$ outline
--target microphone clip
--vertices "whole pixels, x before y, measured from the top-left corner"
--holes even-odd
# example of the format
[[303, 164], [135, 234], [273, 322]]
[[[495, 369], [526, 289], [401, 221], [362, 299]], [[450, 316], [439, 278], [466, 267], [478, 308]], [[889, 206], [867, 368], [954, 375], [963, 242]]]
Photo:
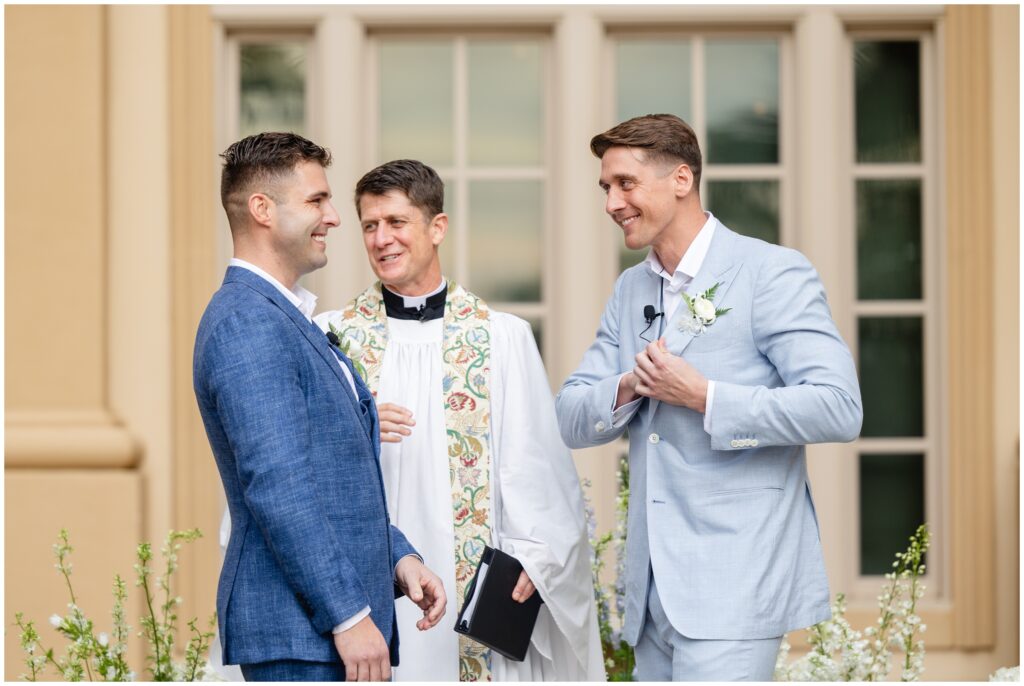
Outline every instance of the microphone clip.
[[643, 335], [651, 328], [651, 327], [658, 317], [663, 317], [665, 312], [657, 312], [653, 305], [645, 305], [643, 309], [643, 314], [645, 322], [647, 325], [645, 329], [640, 333], [639, 337], [649, 343], [652, 342]]

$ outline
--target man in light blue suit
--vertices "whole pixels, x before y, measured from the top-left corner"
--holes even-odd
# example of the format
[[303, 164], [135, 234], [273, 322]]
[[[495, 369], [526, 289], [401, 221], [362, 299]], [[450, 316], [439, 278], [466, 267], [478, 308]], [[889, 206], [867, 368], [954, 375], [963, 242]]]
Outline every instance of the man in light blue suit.
[[805, 460], [805, 443], [851, 441], [859, 434], [863, 412], [854, 363], [834, 324], [817, 273], [801, 253], [733, 233], [702, 208], [699, 193], [701, 154], [693, 129], [672, 114], [633, 118], [591, 139], [591, 150], [601, 161], [600, 187], [607, 193], [606, 209], [631, 249], [651, 248], [646, 260], [622, 273], [606, 306], [595, 340], [556, 398], [562, 438], [574, 449], [610, 442], [630, 430], [630, 492], [627, 541], [625, 638], [635, 649], [640, 680], [770, 680], [782, 634], [829, 618], [829, 593]]
[[194, 354], [194, 390], [225, 490], [232, 528], [218, 587], [217, 604], [224, 664], [239, 664], [247, 681], [387, 680], [399, 657], [394, 598], [404, 592], [425, 611], [417, 626], [425, 631], [444, 615], [445, 597], [440, 579], [426, 568], [404, 536], [389, 522], [379, 462], [379, 430], [374, 400], [347, 359], [310, 320], [316, 298], [296, 282], [303, 275], [326, 264], [326, 233], [339, 224], [324, 170], [330, 162], [330, 152], [295, 134], [263, 133], [240, 140], [225, 151], [221, 192], [231, 229], [235, 255], [221, 288], [213, 297], [199, 325]]

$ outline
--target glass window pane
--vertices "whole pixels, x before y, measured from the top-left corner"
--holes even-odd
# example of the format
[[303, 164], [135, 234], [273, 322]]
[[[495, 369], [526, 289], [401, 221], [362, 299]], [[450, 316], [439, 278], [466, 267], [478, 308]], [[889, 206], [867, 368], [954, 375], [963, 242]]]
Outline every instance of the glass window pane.
[[901, 180], [859, 180], [856, 185], [857, 219], [857, 279], [858, 298], [862, 300], [883, 299], [920, 299], [922, 295], [922, 249], [921, 240], [922, 204], [921, 181], [916, 179]]
[[419, 159], [432, 167], [453, 165], [454, 149], [453, 116], [453, 47], [451, 41], [388, 41], [380, 43], [379, 53], [380, 75], [379, 91], [380, 161], [405, 158]]
[[534, 165], [542, 163], [543, 135], [542, 49], [539, 41], [471, 41], [468, 46], [468, 141], [469, 161], [470, 165]]
[[856, 122], [856, 146], [858, 162], [916, 162], [921, 160], [920, 111], [920, 49], [918, 41], [857, 41], [854, 45]]
[[540, 300], [541, 286], [541, 253], [543, 214], [541, 181], [474, 181], [469, 184], [470, 289], [482, 298], [495, 302], [535, 302]]
[[439, 256], [443, 274], [449, 278], [458, 280], [458, 276], [455, 271], [457, 234], [460, 230], [459, 217], [455, 214], [456, 202], [456, 185], [450, 178], [443, 179], [445, 191], [443, 208], [448, 217], [448, 229], [445, 238], [439, 248]]
[[924, 454], [861, 454], [859, 467], [860, 487], [860, 543], [861, 575], [881, 575], [893, 571], [892, 566], [896, 553], [906, 549], [909, 538], [924, 521], [925, 513], [924, 480]]
[[616, 65], [617, 113], [619, 122], [636, 116], [665, 113], [674, 114], [688, 122], [691, 116], [691, 43], [686, 40], [663, 41], [641, 40], [623, 40], [617, 44]]
[[862, 317], [859, 321], [859, 372], [864, 412], [864, 418], [861, 437], [878, 437], [923, 436], [924, 424], [923, 356], [922, 317]]
[[305, 134], [306, 46], [302, 43], [275, 42], [242, 44], [240, 48], [240, 93], [239, 130], [242, 137], [265, 131], [281, 131]]
[[543, 343], [543, 320], [539, 317], [523, 317], [529, 323], [537, 346], [540, 353], [543, 359], [544, 354]]
[[773, 180], [757, 181], [708, 181], [708, 209], [727, 227], [739, 233], [774, 243], [779, 243], [779, 183]]
[[777, 40], [707, 40], [706, 42], [707, 158], [709, 163], [778, 163], [779, 136], [778, 127], [779, 105], [779, 49]]

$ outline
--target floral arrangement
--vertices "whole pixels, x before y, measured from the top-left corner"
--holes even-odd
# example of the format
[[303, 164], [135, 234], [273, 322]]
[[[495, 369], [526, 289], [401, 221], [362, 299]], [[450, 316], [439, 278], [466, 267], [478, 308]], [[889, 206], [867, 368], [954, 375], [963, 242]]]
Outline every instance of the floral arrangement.
[[[629, 474], [628, 461], [624, 456], [620, 461], [617, 474], [618, 492], [616, 499], [616, 526], [614, 530], [598, 537], [596, 531], [596, 516], [588, 494], [590, 480], [584, 480], [584, 502], [591, 547], [591, 564], [600, 635], [608, 681], [634, 681], [635, 661], [632, 647], [621, 638], [621, 628], [625, 610], [625, 562], [626, 518], [629, 496]], [[605, 565], [603, 555], [610, 545], [614, 546], [616, 565], [615, 581], [610, 589], [599, 580]], [[612, 604], [614, 597], [614, 623]]]
[[791, 664], [786, 664], [790, 646], [784, 637], [775, 672], [775, 681], [884, 681], [890, 672], [893, 647], [902, 651], [901, 681], [918, 681], [923, 671], [924, 642], [920, 635], [927, 629], [916, 613], [917, 602], [923, 595], [926, 586], [919, 580], [925, 569], [924, 556], [930, 546], [930, 535], [927, 525], [921, 525], [911, 537], [907, 550], [897, 555], [878, 601], [879, 617], [875, 626], [866, 628], [863, 632], [853, 629], [845, 618], [846, 605], [844, 594], [838, 594], [832, 608], [832, 618], [810, 628], [808, 638], [812, 650]]
[[[49, 667], [66, 681], [133, 681], [137, 675], [126, 662], [127, 642], [131, 629], [126, 620], [125, 607], [127, 596], [126, 584], [120, 575], [115, 575], [113, 585], [112, 632], [95, 632], [93, 620], [88, 619], [78, 604], [71, 581], [72, 565], [68, 558], [73, 551], [66, 528], [62, 529], [58, 541], [53, 547], [57, 561], [56, 568], [63, 577], [70, 596], [67, 613], [63, 616], [54, 613], [48, 621], [68, 642], [63, 655], [57, 655], [53, 648], [45, 648], [33, 621], [25, 621], [22, 613], [15, 613], [28, 672], [21, 675], [22, 680], [33, 681], [49, 678], [46, 672]], [[188, 622], [191, 636], [186, 646], [184, 663], [175, 663], [173, 659], [177, 617], [175, 609], [183, 599], [172, 594], [171, 582], [178, 565], [178, 553], [183, 543], [189, 543], [203, 536], [198, 529], [169, 532], [161, 551], [165, 564], [162, 575], [154, 578], [151, 544], [142, 542], [136, 549], [136, 585], [142, 588], [146, 604], [138, 635], [146, 639], [149, 647], [146, 658], [148, 679], [154, 681], [202, 681], [207, 671], [206, 654], [214, 635], [215, 615], [211, 618], [208, 631], [200, 631], [195, 617]]]
[[1016, 666], [1011, 668], [1004, 667], [997, 669], [998, 670], [988, 677], [989, 682], [1020, 682], [1020, 666]]
[[[921, 635], [927, 630], [917, 614], [917, 604], [926, 590], [921, 578], [925, 570], [924, 556], [930, 545], [930, 535], [927, 525], [921, 525], [910, 538], [907, 550], [897, 554], [878, 601], [879, 617], [876, 624], [861, 631], [852, 628], [846, 619], [846, 598], [838, 593], [832, 608], [832, 618], [810, 628], [808, 633], [809, 653], [790, 663], [788, 659], [791, 647], [785, 637], [781, 644], [774, 677], [776, 681], [884, 681], [891, 670], [893, 648], [902, 652], [901, 677], [902, 681], [918, 681], [922, 673], [925, 650]], [[629, 482], [628, 460], [621, 458], [618, 471], [619, 492], [616, 501], [616, 528], [598, 538], [594, 510], [587, 492], [591, 484], [585, 480], [584, 500], [592, 553], [591, 561], [600, 635], [609, 681], [632, 681], [635, 677], [635, 660], [632, 648], [622, 639], [619, 631], [624, 615], [624, 568]], [[612, 545], [616, 554], [616, 581], [609, 587], [601, 582], [600, 575], [604, 568], [603, 554]], [[1006, 681], [1020, 673], [1003, 669], [992, 676]]]

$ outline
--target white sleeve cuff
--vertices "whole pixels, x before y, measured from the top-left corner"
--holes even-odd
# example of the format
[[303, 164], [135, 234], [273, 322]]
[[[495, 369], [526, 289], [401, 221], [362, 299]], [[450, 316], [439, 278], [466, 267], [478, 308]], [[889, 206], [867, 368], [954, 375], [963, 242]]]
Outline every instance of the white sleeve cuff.
[[706, 405], [703, 422], [703, 427], [706, 433], [712, 434], [711, 423], [712, 409], [715, 386], [715, 381], [708, 380], [708, 384], [706, 401]]
[[612, 411], [611, 415], [613, 428], [620, 428], [627, 423], [632, 418], [643, 399], [639, 398]]
[[630, 420], [642, 401], [642, 397], [616, 408], [614, 406], [617, 396], [617, 390], [620, 383], [626, 373], [620, 374], [616, 383], [616, 394], [613, 398], [611, 417], [613, 428], [620, 428], [626, 424]]
[[370, 615], [371, 609], [367, 604], [364, 608], [347, 620], [336, 626], [332, 629], [332, 634], [338, 634], [354, 627], [359, 622], [366, 617]]

